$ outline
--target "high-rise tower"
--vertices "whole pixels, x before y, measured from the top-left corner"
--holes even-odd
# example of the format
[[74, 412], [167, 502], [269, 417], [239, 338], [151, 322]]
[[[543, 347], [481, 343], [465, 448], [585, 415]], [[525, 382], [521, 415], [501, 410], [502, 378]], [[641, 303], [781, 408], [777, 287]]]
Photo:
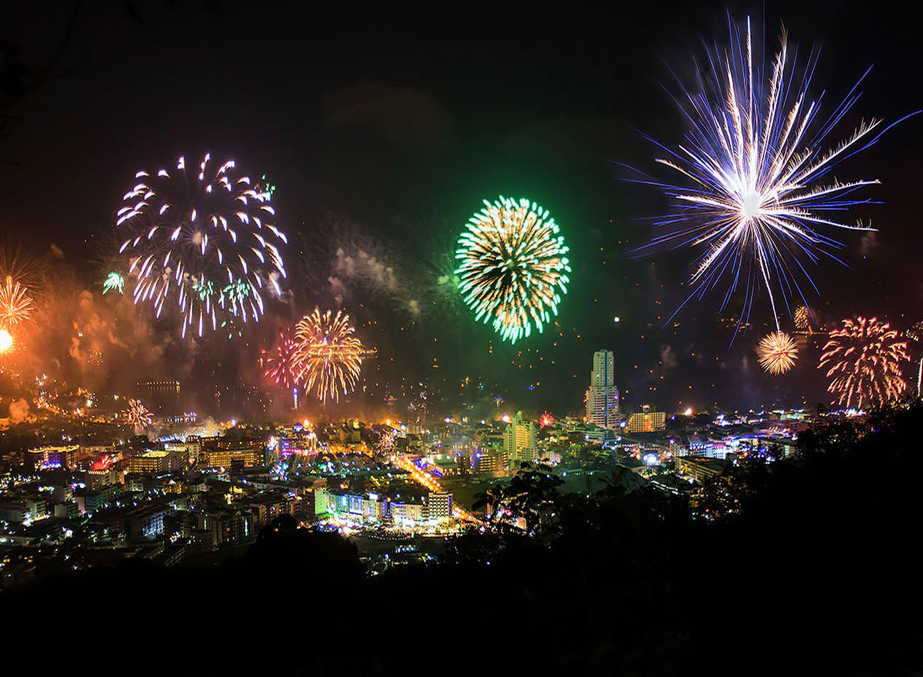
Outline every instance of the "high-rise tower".
[[586, 394], [586, 420], [600, 427], [612, 430], [618, 429], [620, 421], [619, 400], [619, 395], [614, 378], [614, 356], [612, 351], [600, 350], [594, 353], [589, 387]]

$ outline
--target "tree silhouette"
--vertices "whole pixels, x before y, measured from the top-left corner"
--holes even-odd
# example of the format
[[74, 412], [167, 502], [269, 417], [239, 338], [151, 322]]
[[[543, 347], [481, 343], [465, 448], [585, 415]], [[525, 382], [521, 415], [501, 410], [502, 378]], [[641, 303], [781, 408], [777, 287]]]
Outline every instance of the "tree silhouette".
[[336, 533], [302, 528], [292, 516], [286, 514], [278, 517], [260, 531], [255, 542], [241, 560], [233, 565], [253, 574], [272, 576], [278, 575], [282, 572], [297, 570], [303, 576], [326, 585], [357, 585], [362, 579], [365, 569], [360, 561], [356, 546]]
[[487, 518], [488, 524], [495, 528], [504, 529], [517, 524], [522, 520], [526, 534], [541, 534], [553, 531], [561, 505], [561, 495], [559, 489], [564, 480], [555, 475], [551, 466], [539, 463], [534, 466], [523, 461], [518, 472], [513, 476], [508, 485], [497, 484], [477, 496], [474, 505], [475, 509], [487, 508], [488, 512]]

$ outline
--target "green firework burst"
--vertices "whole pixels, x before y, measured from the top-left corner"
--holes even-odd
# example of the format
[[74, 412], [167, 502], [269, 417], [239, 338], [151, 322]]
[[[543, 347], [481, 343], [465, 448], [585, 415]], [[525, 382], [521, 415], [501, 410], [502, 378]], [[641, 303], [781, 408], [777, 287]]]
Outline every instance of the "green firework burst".
[[557, 312], [571, 272], [566, 254], [569, 250], [559, 232], [559, 228], [547, 210], [525, 198], [517, 200], [501, 196], [492, 203], [484, 199], [485, 207], [470, 218], [464, 233], [460, 236], [455, 256], [458, 266], [455, 272], [459, 277], [458, 288], [467, 305], [475, 312], [476, 320], [490, 324], [502, 338], [512, 343], [531, 334], [533, 327], [540, 332]]

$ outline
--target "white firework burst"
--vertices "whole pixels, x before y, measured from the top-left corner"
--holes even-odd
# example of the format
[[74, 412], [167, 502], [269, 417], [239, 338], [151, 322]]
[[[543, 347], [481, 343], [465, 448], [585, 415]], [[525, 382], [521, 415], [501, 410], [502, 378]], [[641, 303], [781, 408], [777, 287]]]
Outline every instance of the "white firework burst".
[[201, 336], [206, 329], [215, 330], [220, 324], [235, 320], [258, 320], [264, 312], [264, 297], [267, 287], [280, 294], [279, 282], [286, 274], [280, 248], [287, 240], [285, 234], [273, 224], [275, 214], [268, 191], [238, 173], [233, 159], [216, 166], [207, 153], [198, 166], [188, 167], [184, 158], [180, 156], [175, 168], [136, 173], [137, 184], [124, 196], [124, 206], [118, 211], [116, 227], [126, 233], [118, 252], [129, 257], [129, 274], [135, 278], [133, 296], [136, 304], [152, 303], [158, 317], [169, 307], [179, 313], [183, 322], [183, 337], [191, 326]]

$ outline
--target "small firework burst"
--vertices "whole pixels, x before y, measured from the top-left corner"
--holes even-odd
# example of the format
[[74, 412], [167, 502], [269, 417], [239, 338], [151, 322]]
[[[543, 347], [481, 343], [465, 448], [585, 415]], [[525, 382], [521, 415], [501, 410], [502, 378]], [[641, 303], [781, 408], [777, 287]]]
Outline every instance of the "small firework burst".
[[276, 385], [285, 388], [294, 388], [303, 380], [303, 369], [298, 360], [298, 355], [295, 342], [291, 335], [290, 331], [286, 330], [279, 334], [275, 348], [269, 351], [262, 351], [262, 363], [264, 367], [264, 376]]
[[124, 276], [120, 273], [116, 271], [110, 271], [103, 282], [103, 296], [111, 292], [116, 292], [120, 295], [124, 293], [125, 281]]
[[291, 391], [293, 408], [298, 409], [298, 385], [304, 380], [304, 368], [300, 361], [296, 344], [289, 330], [285, 330], [278, 335], [276, 347], [269, 351], [262, 351], [261, 360], [264, 370], [264, 376], [275, 385]]
[[819, 369], [826, 369], [826, 375], [830, 380], [828, 391], [836, 397], [836, 403], [842, 407], [859, 409], [879, 406], [898, 400], [907, 388], [902, 375], [902, 363], [910, 359], [906, 342], [899, 340], [898, 332], [891, 329], [889, 323], [881, 323], [875, 318], [867, 319], [861, 316], [854, 319], [843, 319], [840, 327], [831, 331], [819, 364]]
[[323, 404], [329, 399], [338, 402], [340, 395], [352, 392], [358, 381], [362, 362], [374, 354], [374, 350], [365, 347], [357, 337], [347, 314], [341, 311], [321, 313], [318, 307], [312, 313], [305, 316], [296, 324], [295, 337], [297, 363], [303, 371], [306, 390], [315, 394]]
[[14, 280], [12, 275], [7, 275], [0, 285], [0, 327], [8, 329], [20, 323], [27, 321], [34, 309], [34, 304], [25, 287], [18, 281]]
[[393, 454], [396, 447], [397, 431], [392, 428], [383, 432], [374, 446], [374, 451], [376, 456], [381, 459], [387, 459]]
[[762, 368], [770, 374], [779, 375], [786, 373], [793, 367], [797, 359], [798, 351], [794, 340], [785, 332], [773, 332], [762, 339], [757, 347], [758, 361]]
[[127, 409], [123, 411], [126, 422], [136, 430], [146, 430], [150, 428], [153, 422], [153, 417], [151, 413], [143, 404], [139, 399], [129, 399]]
[[793, 318], [796, 329], [803, 331], [809, 331], [811, 324], [811, 310], [805, 305], [801, 305], [796, 308], [793, 314]]

